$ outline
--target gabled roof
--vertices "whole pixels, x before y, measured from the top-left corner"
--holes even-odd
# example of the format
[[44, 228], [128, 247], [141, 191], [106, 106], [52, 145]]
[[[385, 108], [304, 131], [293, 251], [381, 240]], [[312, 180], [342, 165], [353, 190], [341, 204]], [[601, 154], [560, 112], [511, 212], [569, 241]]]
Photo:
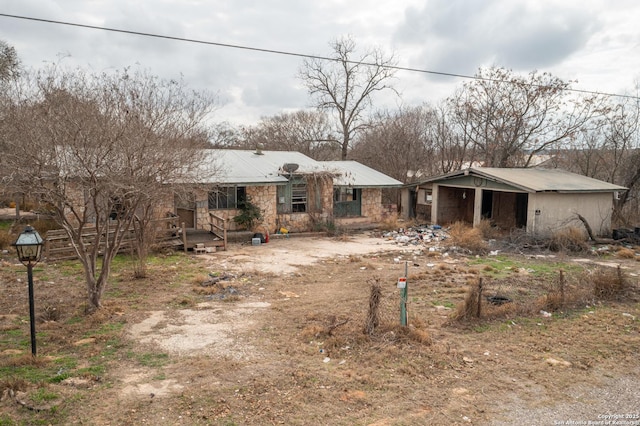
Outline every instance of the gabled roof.
[[434, 182], [438, 183], [470, 175], [484, 178], [506, 184], [527, 192], [543, 192], [547, 191], [560, 192], [612, 192], [625, 190], [628, 188], [559, 169], [525, 168], [478, 168], [466, 169], [427, 179], [420, 183]]
[[317, 161], [301, 153], [293, 151], [242, 150], [228, 149], [209, 149], [200, 151], [198, 155], [203, 155], [200, 162], [199, 179], [200, 183], [205, 183], [229, 185], [272, 185], [285, 184], [288, 180], [289, 173], [284, 169], [286, 164], [298, 166], [292, 174], [298, 175], [313, 174], [327, 174], [334, 177], [334, 185], [339, 186], [370, 187], [400, 187], [402, 183], [375, 170], [354, 161]]

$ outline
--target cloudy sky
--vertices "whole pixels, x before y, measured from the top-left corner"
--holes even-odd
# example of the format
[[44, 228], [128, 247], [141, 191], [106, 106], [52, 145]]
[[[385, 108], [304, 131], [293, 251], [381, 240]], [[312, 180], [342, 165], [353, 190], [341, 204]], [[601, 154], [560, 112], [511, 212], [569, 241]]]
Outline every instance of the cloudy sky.
[[[209, 42], [312, 55], [330, 56], [329, 41], [349, 34], [361, 48], [378, 47], [395, 56], [399, 66], [446, 73], [472, 75], [482, 66], [503, 66], [523, 75], [533, 70], [548, 71], [564, 80], [578, 80], [573, 88], [611, 93], [630, 93], [640, 76], [640, 2], [633, 0], [326, 0], [319, 1], [287, 0], [0, 0], [0, 13], [199, 40]], [[262, 117], [309, 107], [311, 101], [296, 74], [302, 63], [300, 57], [110, 32], [0, 16], [0, 39], [15, 47], [22, 62], [28, 67], [38, 68], [51, 61], [100, 72], [134, 65], [166, 79], [183, 76], [190, 88], [218, 93], [222, 107], [216, 111], [216, 120], [239, 124], [253, 124]], [[436, 103], [453, 92], [465, 80], [399, 70], [394, 85], [403, 95], [400, 99], [389, 96], [377, 99], [376, 105], [381, 108]]]

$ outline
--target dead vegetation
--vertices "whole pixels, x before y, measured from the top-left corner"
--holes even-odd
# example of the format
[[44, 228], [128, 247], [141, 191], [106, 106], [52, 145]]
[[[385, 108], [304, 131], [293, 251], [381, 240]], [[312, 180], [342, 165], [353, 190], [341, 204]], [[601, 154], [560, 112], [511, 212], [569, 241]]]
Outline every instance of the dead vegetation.
[[624, 274], [619, 265], [615, 270], [599, 268], [594, 271], [587, 273], [582, 277], [585, 284], [591, 283], [593, 287], [593, 296], [602, 300], [621, 300], [629, 296], [632, 289], [629, 279]]
[[[411, 247], [402, 257], [409, 260], [408, 286], [408, 326], [400, 326], [397, 278], [404, 274], [404, 262], [396, 263], [397, 254], [361, 254], [325, 259], [292, 273], [275, 274], [244, 271], [244, 263], [235, 271], [221, 269], [222, 256], [217, 253], [206, 269], [203, 257], [169, 256], [151, 270], [151, 278], [131, 281], [126, 261], [107, 297], [108, 305], [92, 315], [82, 315], [83, 298], [72, 291], [83, 284], [70, 278], [75, 268], [69, 263], [37, 272], [66, 286], [39, 284], [37, 297], [49, 297], [60, 318], [38, 325], [43, 353], [56, 355], [39, 365], [28, 365], [23, 355], [0, 354], [0, 368], [28, 368], [32, 375], [23, 393], [54, 392], [56, 408], [35, 412], [7, 399], [2, 408], [15, 423], [69, 424], [69, 413], [86, 424], [228, 424], [327, 423], [342, 425], [365, 423], [394, 424], [468, 424], [464, 417], [483, 425], [502, 409], [493, 402], [515, 392], [526, 401], [541, 402], [520, 389], [502, 388], [504, 380], [536, 381], [550, 399], [562, 396], [567, 386], [576, 384], [575, 370], [555, 371], [551, 385], [548, 368], [538, 357], [550, 352], [579, 366], [583, 378], [593, 374], [594, 366], [606, 367], [611, 375], [633, 368], [639, 328], [625, 313], [638, 317], [640, 312], [633, 302], [635, 281], [628, 276], [628, 296], [595, 299], [593, 267], [570, 271], [561, 287], [559, 273], [542, 275], [532, 269], [542, 261], [513, 256], [483, 258], [461, 254], [419, 254]], [[174, 329], [174, 339], [186, 333], [177, 327], [189, 322], [186, 311], [205, 316], [201, 328], [210, 323], [231, 331], [225, 348], [240, 346], [241, 358], [219, 353], [171, 353], [161, 346], [163, 333]], [[26, 298], [13, 277], [0, 290], [3, 311], [24, 311]], [[126, 334], [127, 329], [149, 318], [152, 311], [166, 314], [151, 330], [156, 344], [142, 344]], [[86, 387], [65, 386], [65, 394], [49, 384], [39, 392], [37, 382], [67, 378], [90, 380]], [[18, 346], [26, 328], [19, 318], [10, 318], [7, 330], [17, 337], [8, 346]], [[598, 317], [590, 317], [588, 327], [578, 314], [586, 302], [599, 304]], [[241, 306], [251, 301], [270, 304], [257, 313]], [[544, 321], [545, 331], [539, 325], [542, 309], [555, 314]], [[17, 389], [19, 375], [2, 384]], [[232, 287], [239, 292], [231, 299], [221, 299]], [[466, 299], [463, 318], [452, 321]], [[607, 344], [601, 341], [605, 324], [609, 331]], [[500, 359], [482, 355], [486, 352], [505, 354]], [[424, 401], [424, 408], [417, 409], [414, 401]], [[557, 341], [568, 342], [566, 353]], [[500, 295], [512, 301], [500, 303]]]
[[[631, 281], [618, 265], [618, 268], [600, 267], [569, 276], [562, 269], [558, 270], [557, 277], [538, 289], [527, 289], [509, 290], [515, 297], [505, 297], [505, 285], [499, 281], [488, 285], [483, 282], [483, 278], [472, 280], [465, 294], [464, 300], [458, 304], [451, 318], [457, 321], [489, 320], [499, 318], [513, 318], [517, 316], [535, 316], [541, 314], [546, 315], [552, 312], [574, 309], [590, 304], [607, 301], [637, 300], [638, 289], [631, 285]], [[493, 268], [485, 268], [485, 272], [492, 272]]]
[[581, 253], [589, 251], [589, 247], [584, 231], [575, 227], [568, 227], [557, 231], [553, 232], [548, 242], [549, 249], [554, 252], [564, 252]]
[[474, 228], [463, 222], [454, 222], [449, 229], [449, 236], [448, 245], [458, 247], [470, 251], [471, 253], [484, 254], [488, 251], [488, 246], [485, 240], [481, 228]]

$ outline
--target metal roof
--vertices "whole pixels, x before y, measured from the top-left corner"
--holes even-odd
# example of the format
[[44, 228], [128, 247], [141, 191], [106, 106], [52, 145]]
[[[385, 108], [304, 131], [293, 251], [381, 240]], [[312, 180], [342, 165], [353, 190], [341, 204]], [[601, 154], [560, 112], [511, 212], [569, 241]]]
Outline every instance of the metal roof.
[[401, 182], [378, 171], [355, 161], [321, 161], [320, 163], [328, 166], [328, 170], [334, 170], [340, 174], [334, 180], [334, 186], [367, 187], [398, 187], [403, 186]]
[[319, 166], [316, 161], [298, 152], [288, 151], [267, 151], [263, 150], [259, 152], [248, 150], [207, 149], [201, 151], [203, 157], [200, 164], [200, 174], [199, 179], [201, 183], [230, 184], [251, 185], [284, 184], [289, 180], [284, 176], [282, 167], [286, 164], [297, 164], [298, 168], [295, 173], [311, 173], [319, 170]]
[[424, 182], [435, 182], [440, 180], [444, 181], [467, 175], [479, 176], [491, 180], [502, 182], [528, 192], [543, 192], [547, 191], [564, 192], [612, 192], [625, 190], [628, 188], [559, 169], [525, 168], [492, 168], [478, 167], [457, 171], [441, 176], [425, 180]]
[[201, 155], [198, 180], [203, 183], [230, 185], [275, 185], [288, 183], [287, 173], [284, 169], [285, 164], [293, 164], [298, 166], [293, 174], [300, 175], [318, 173], [325, 173], [334, 175], [334, 185], [339, 186], [373, 187], [396, 186], [401, 186], [402, 183], [355, 161], [317, 161], [301, 153], [293, 151], [272, 151], [262, 150], [258, 153], [254, 150], [216, 149], [200, 150], [197, 155]]

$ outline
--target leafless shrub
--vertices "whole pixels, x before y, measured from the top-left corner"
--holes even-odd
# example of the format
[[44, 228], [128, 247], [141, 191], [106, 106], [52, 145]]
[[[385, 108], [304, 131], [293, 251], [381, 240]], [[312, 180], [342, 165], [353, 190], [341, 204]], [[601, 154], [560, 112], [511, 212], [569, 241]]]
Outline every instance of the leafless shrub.
[[625, 295], [630, 288], [630, 284], [622, 272], [620, 265], [615, 271], [610, 269], [600, 268], [583, 278], [593, 283], [593, 293], [596, 298], [607, 300], [611, 300], [618, 299]]
[[637, 256], [635, 250], [629, 248], [621, 247], [615, 252], [615, 256], [620, 258], [629, 259], [633, 259]]
[[365, 322], [364, 333], [369, 335], [373, 335], [376, 328], [380, 325], [379, 311], [382, 292], [379, 278], [376, 277], [370, 280], [370, 289], [369, 308], [366, 320]]
[[10, 234], [8, 230], [0, 230], [0, 249], [8, 249], [12, 243], [13, 243], [16, 238], [16, 237]]
[[486, 239], [495, 239], [503, 236], [502, 231], [497, 227], [492, 225], [490, 220], [484, 219], [480, 221], [477, 227], [482, 235]]
[[[31, 384], [27, 380], [19, 378], [11, 377], [12, 378], [7, 378], [0, 381], [0, 395], [4, 396], [5, 392], [13, 391], [14, 392], [20, 391], [25, 393]], [[33, 356], [29, 358], [34, 358]]]
[[548, 246], [551, 251], [560, 252], [585, 252], [589, 250], [589, 246], [586, 242], [586, 237], [584, 233], [581, 229], [574, 227], [568, 227], [557, 231], [552, 234], [548, 242]]
[[479, 317], [479, 312], [481, 292], [481, 280], [479, 280], [475, 283], [470, 285], [468, 289], [463, 302], [458, 305], [452, 316], [454, 320], [460, 321]]
[[57, 321], [60, 319], [61, 315], [60, 311], [54, 306], [49, 304], [45, 304], [39, 316], [39, 320], [43, 322], [50, 321]]
[[462, 222], [455, 222], [451, 227], [449, 231], [449, 244], [468, 250], [475, 253], [485, 253], [488, 248], [487, 244], [484, 240], [481, 230], [477, 228], [473, 228]]

